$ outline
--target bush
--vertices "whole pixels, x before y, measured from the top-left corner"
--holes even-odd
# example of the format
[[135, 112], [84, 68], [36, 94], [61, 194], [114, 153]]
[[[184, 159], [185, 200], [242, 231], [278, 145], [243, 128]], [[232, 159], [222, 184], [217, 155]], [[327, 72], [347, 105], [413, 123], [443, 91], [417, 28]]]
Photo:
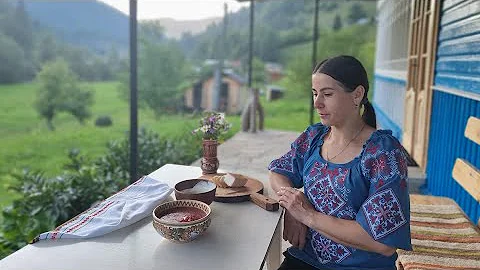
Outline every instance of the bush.
[[102, 127], [107, 127], [112, 125], [113, 123], [111, 118], [109, 117], [111, 116], [99, 116], [95, 121], [95, 126]]
[[[98, 159], [92, 161], [81, 155], [79, 150], [71, 150], [69, 154], [69, 162], [64, 166], [65, 170], [61, 175], [51, 178], [44, 177], [44, 173], [24, 170], [21, 174], [12, 175], [16, 178], [15, 184], [10, 189], [16, 191], [20, 197], [2, 211], [3, 221], [0, 225], [0, 259], [25, 245], [40, 233], [51, 230], [87, 209], [93, 204], [107, 197], [129, 184], [129, 141], [128, 137], [121, 140], [109, 142], [106, 154]], [[201, 156], [200, 140], [188, 133], [173, 139], [160, 138], [158, 134], [141, 129], [139, 133], [138, 141], [139, 157], [138, 171], [139, 175], [147, 174], [167, 163], [190, 164]]]
[[[189, 134], [171, 139], [162, 138], [158, 134], [144, 129], [140, 129], [138, 139], [138, 174], [141, 175], [147, 174], [168, 163], [182, 164], [186, 165], [190, 164], [201, 156], [201, 147], [200, 139]], [[107, 178], [114, 174], [116, 178], [126, 179], [130, 179], [129, 170], [129, 139], [119, 141], [114, 141], [107, 144], [107, 154], [100, 158], [95, 162], [95, 166], [101, 170], [100, 174]]]

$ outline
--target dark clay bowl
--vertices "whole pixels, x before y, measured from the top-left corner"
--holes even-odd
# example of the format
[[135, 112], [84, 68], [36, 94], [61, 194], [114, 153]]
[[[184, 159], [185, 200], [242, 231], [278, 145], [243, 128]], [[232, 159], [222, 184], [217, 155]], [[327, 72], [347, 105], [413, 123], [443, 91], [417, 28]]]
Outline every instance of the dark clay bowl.
[[[209, 206], [215, 198], [216, 186], [215, 184], [209, 181], [202, 179], [190, 179], [186, 180], [180, 182], [175, 185], [175, 195], [177, 200], [197, 200], [205, 203]], [[209, 187], [201, 190], [197, 192], [185, 192], [185, 190], [193, 188], [198, 182], [205, 182], [205, 186]]]

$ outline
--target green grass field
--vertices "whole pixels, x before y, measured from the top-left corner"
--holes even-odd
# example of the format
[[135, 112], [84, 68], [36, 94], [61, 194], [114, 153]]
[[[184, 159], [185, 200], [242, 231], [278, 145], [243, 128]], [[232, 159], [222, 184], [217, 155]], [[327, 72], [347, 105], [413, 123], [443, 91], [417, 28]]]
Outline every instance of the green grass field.
[[[6, 85], [0, 87], [0, 148], [0, 206], [6, 206], [12, 199], [14, 194], [7, 192], [6, 188], [12, 181], [9, 173], [27, 168], [44, 171], [47, 176], [53, 176], [61, 172], [63, 164], [67, 161], [67, 154], [70, 149], [77, 148], [84, 154], [92, 158], [104, 154], [106, 143], [111, 140], [123, 139], [127, 134], [129, 129], [129, 107], [127, 102], [119, 98], [116, 82], [89, 84], [95, 93], [95, 102], [92, 108], [92, 117], [83, 125], [79, 124], [70, 114], [60, 114], [54, 119], [55, 131], [49, 131], [44, 120], [39, 118], [33, 106], [36, 94], [36, 84], [28, 84]], [[309, 121], [308, 114], [309, 106], [308, 101], [281, 100], [269, 103], [263, 102], [265, 109], [265, 128], [270, 129], [300, 131], [304, 130]], [[139, 109], [139, 127], [144, 127], [152, 130], [163, 136], [173, 136], [183, 133], [189, 133], [196, 125], [199, 119], [188, 116], [166, 116], [156, 119], [148, 109]], [[94, 126], [95, 118], [101, 115], [109, 115], [113, 121], [113, 126], [102, 128]], [[240, 116], [226, 116], [233, 125], [233, 132], [240, 130]]]

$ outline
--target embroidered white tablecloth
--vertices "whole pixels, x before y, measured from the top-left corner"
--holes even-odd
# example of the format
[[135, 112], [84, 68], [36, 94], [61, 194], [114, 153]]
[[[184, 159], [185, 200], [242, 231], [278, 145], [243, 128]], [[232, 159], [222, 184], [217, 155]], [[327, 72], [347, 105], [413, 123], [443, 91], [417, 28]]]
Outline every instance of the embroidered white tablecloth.
[[127, 226], [136, 222], [150, 215], [155, 207], [168, 198], [173, 189], [166, 184], [144, 175], [144, 177], [115, 194], [54, 229], [54, 230], [40, 234], [32, 242], [34, 243], [45, 239], [90, 238], [100, 236]]

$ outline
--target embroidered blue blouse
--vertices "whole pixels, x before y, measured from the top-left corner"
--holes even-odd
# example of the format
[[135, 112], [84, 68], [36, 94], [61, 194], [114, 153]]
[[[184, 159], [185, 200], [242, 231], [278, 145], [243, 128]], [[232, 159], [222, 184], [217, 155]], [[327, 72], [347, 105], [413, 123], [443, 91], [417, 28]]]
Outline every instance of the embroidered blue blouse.
[[[272, 161], [267, 168], [272, 171], [287, 176], [296, 188], [304, 187], [304, 192], [308, 199], [318, 212], [349, 220], [356, 220], [373, 239], [389, 246], [407, 250], [411, 250], [409, 197], [407, 179], [407, 165], [406, 158], [397, 139], [391, 135], [391, 131], [383, 130], [376, 130], [365, 143], [359, 156], [345, 164], [336, 164], [327, 161], [320, 155], [324, 137], [331, 128], [318, 123], [309, 127], [292, 143], [290, 151], [281, 157]], [[389, 257], [343, 245], [329, 239], [313, 229], [308, 229], [306, 245], [302, 250], [292, 247], [287, 250], [291, 255], [315, 267], [323, 269], [395, 269], [396, 253]]]

